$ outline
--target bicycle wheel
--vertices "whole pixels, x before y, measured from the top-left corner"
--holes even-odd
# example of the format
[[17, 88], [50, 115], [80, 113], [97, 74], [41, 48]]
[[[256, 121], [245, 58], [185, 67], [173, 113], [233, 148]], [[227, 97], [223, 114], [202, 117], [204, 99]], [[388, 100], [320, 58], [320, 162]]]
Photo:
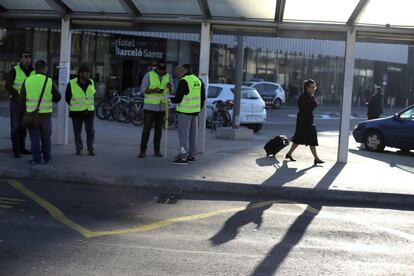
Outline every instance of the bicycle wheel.
[[104, 118], [111, 121], [114, 120], [112, 114], [112, 103], [108, 100], [107, 100], [103, 102], [102, 107], [102, 113]]
[[101, 101], [97, 104], [97, 105], [95, 109], [95, 113], [98, 118], [102, 120], [105, 120], [106, 118], [103, 112], [103, 108], [104, 102], [107, 100], [103, 100]]
[[131, 119], [131, 121], [134, 125], [139, 126], [143, 124], [144, 120], [144, 114], [143, 103], [133, 103], [135, 104], [131, 105], [129, 112], [129, 115]]

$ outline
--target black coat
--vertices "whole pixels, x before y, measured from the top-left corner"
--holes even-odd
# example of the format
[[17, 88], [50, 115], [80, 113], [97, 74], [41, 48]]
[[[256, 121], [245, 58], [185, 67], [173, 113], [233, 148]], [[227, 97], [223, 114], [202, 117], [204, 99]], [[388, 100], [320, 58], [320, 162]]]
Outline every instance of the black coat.
[[318, 146], [317, 133], [316, 128], [313, 121], [313, 111], [316, 107], [318, 105], [313, 96], [311, 96], [307, 93], [302, 93], [298, 99], [298, 103], [299, 111], [297, 115], [296, 128], [293, 140], [292, 139], [293, 143], [306, 145], [313, 146]]
[[376, 95], [372, 95], [369, 100], [368, 105], [368, 111], [367, 113], [368, 119], [374, 119], [379, 118], [380, 114], [382, 114], [382, 95], [377, 93]]

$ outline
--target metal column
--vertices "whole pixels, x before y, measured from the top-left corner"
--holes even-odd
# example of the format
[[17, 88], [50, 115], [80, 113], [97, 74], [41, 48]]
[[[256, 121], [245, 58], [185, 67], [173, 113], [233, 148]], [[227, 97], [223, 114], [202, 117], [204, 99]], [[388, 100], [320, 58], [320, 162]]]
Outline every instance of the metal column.
[[234, 103], [232, 123], [232, 128], [235, 129], [239, 128], [240, 124], [240, 116], [241, 94], [241, 85], [243, 76], [244, 50], [243, 37], [241, 36], [237, 36], [237, 55], [235, 67], [235, 88]]
[[353, 79], [354, 71], [355, 51], [356, 31], [351, 29], [347, 33], [346, 49], [345, 54], [345, 63], [344, 86], [342, 99], [341, 116], [340, 124], [339, 143], [337, 161], [341, 163], [347, 163], [348, 156], [349, 136], [350, 121], [352, 98]]
[[[200, 46], [199, 73], [200, 79], [204, 82], [206, 94], [206, 99], [207, 97], [208, 86], [209, 80], [209, 70], [210, 48], [211, 35], [210, 30], [210, 22], [205, 21], [201, 23]], [[206, 134], [206, 101], [203, 108], [200, 113], [199, 118], [199, 132], [197, 144], [198, 144], [198, 151], [204, 154], [206, 145], [205, 146]]]
[[56, 130], [57, 130], [57, 144], [68, 144], [68, 109], [67, 105], [65, 101], [65, 93], [66, 87], [69, 81], [70, 75], [71, 46], [70, 17], [66, 17], [62, 18], [61, 31], [60, 53], [59, 76], [59, 92], [61, 93], [62, 97], [58, 105], [58, 114]]

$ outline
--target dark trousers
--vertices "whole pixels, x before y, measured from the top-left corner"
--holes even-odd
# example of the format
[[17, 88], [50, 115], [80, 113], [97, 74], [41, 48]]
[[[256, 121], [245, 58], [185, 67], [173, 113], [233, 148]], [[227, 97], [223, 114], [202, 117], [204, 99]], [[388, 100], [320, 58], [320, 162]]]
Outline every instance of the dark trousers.
[[46, 162], [50, 161], [51, 157], [51, 137], [52, 121], [51, 117], [39, 117], [39, 127], [28, 127], [31, 143], [32, 157], [34, 161], [40, 163], [41, 161], [41, 153], [43, 156], [43, 160]]
[[19, 109], [17, 102], [13, 101], [10, 101], [10, 121], [11, 137], [13, 153], [18, 154], [22, 151], [21, 150], [25, 148], [25, 141], [27, 134], [27, 130], [26, 128], [22, 126], [22, 119], [24, 114], [23, 110]]
[[151, 129], [154, 124], [154, 138], [153, 142], [154, 146], [154, 152], [160, 152], [160, 145], [162, 133], [162, 129], [163, 121], [165, 116], [165, 112], [158, 112], [154, 111], [144, 110], [144, 125], [142, 133], [141, 141], [140, 150], [141, 153], [145, 153], [147, 148], [147, 144], [149, 140]]
[[85, 123], [85, 130], [86, 134], [87, 148], [88, 152], [93, 152], [94, 150], [94, 140], [95, 136], [94, 125], [94, 117], [92, 116], [85, 116], [81, 117], [72, 117], [73, 128], [74, 134], [75, 146], [77, 151], [82, 151], [83, 149], [83, 144], [81, 135], [82, 131], [83, 123]]

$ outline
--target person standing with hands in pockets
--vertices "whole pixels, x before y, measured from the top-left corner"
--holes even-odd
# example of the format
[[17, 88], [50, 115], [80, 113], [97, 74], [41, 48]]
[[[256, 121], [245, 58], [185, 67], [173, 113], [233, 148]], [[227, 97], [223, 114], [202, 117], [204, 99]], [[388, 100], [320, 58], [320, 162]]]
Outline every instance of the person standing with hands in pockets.
[[72, 119], [75, 143], [76, 155], [82, 155], [83, 145], [81, 135], [83, 123], [85, 123], [85, 129], [87, 137], [87, 149], [90, 156], [95, 156], [94, 143], [95, 134], [94, 127], [94, 98], [96, 90], [95, 88], [94, 81], [90, 77], [90, 68], [84, 65], [81, 65], [78, 70], [78, 76], [70, 81], [66, 88], [65, 99], [69, 106], [69, 115]]
[[149, 139], [152, 126], [154, 125], [154, 141], [153, 139], [154, 153], [154, 157], [162, 157], [160, 147], [162, 132], [162, 128], [164, 117], [165, 117], [167, 96], [173, 87], [172, 80], [166, 70], [166, 63], [158, 63], [156, 69], [146, 73], [141, 84], [141, 90], [144, 94], [144, 124], [141, 139], [139, 158], [144, 158], [146, 155], [147, 144]]
[[304, 81], [303, 89], [303, 93], [298, 97], [298, 103], [299, 111], [297, 115], [296, 128], [294, 136], [292, 140], [293, 143], [289, 151], [284, 158], [296, 161], [292, 156], [292, 154], [299, 144], [310, 146], [310, 149], [314, 158], [314, 165], [325, 163], [318, 156], [316, 150], [316, 146], [318, 146], [317, 131], [313, 119], [313, 111], [317, 106], [319, 104], [315, 97], [315, 92], [317, 88], [315, 80], [309, 79]]

